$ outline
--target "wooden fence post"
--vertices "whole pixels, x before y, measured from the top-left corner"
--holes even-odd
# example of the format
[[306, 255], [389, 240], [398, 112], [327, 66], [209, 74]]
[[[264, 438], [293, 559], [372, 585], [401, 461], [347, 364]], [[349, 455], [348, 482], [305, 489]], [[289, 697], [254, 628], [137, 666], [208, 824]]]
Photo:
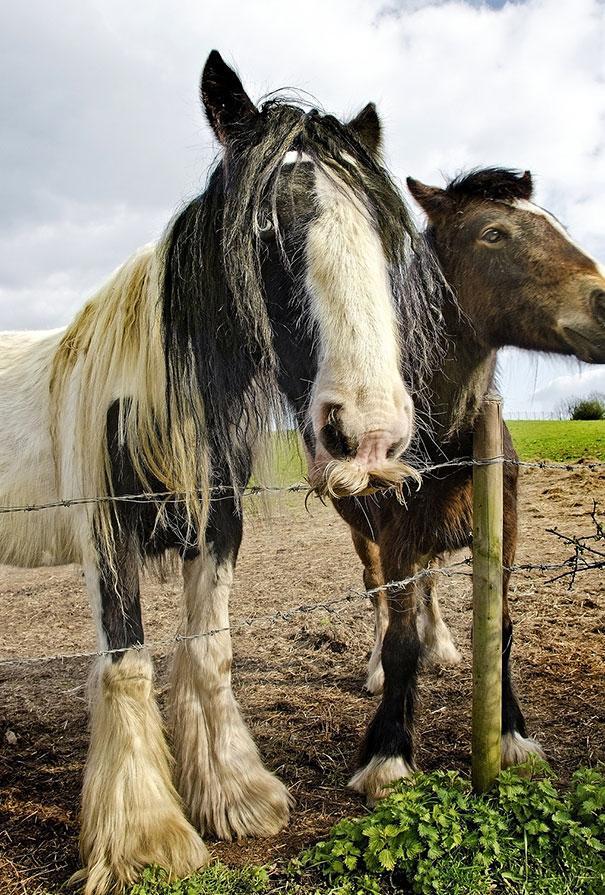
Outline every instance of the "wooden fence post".
[[[483, 792], [491, 786], [500, 771], [501, 763], [501, 732], [502, 574], [503, 484], [503, 467], [501, 462], [483, 463], [473, 467], [473, 688], [472, 711], [472, 780], [475, 791]], [[474, 460], [487, 461], [502, 457], [502, 404], [499, 395], [488, 394], [475, 425], [473, 443]]]

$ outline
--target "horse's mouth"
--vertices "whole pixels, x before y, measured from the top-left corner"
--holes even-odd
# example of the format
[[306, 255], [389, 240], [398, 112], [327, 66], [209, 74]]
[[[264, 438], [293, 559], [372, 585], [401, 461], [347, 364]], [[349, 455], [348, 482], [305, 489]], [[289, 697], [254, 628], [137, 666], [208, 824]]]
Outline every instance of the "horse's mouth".
[[354, 460], [341, 460], [333, 459], [321, 470], [315, 470], [310, 481], [310, 491], [322, 498], [327, 497], [333, 499], [365, 496], [381, 491], [391, 490], [399, 501], [403, 503], [403, 486], [406, 481], [420, 487], [421, 478], [418, 472], [400, 460], [387, 459], [376, 469], [368, 470], [356, 464]]
[[605, 363], [605, 332], [600, 332], [595, 338], [594, 334], [587, 335], [574, 327], [564, 326], [562, 330], [565, 340], [579, 359], [587, 363]]

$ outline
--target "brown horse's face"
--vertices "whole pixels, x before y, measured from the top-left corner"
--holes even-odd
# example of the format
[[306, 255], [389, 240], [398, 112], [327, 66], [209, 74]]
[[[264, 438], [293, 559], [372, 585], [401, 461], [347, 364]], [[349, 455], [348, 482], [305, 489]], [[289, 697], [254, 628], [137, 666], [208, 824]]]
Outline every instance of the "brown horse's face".
[[605, 363], [605, 269], [573, 242], [565, 229], [553, 215], [531, 202], [531, 182], [526, 174], [527, 198], [492, 199], [458, 196], [411, 181], [410, 188], [429, 216], [434, 232], [436, 252], [446, 277], [456, 292], [460, 305], [471, 319], [479, 337], [491, 347], [511, 346], [574, 355], [588, 363]]

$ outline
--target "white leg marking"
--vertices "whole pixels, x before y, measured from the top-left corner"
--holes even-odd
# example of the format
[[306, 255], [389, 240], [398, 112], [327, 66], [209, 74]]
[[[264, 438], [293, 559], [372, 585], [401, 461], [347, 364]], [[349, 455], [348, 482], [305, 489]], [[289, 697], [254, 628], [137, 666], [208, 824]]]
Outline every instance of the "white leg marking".
[[539, 743], [534, 739], [522, 737], [517, 731], [503, 735], [501, 742], [501, 759], [502, 767], [508, 767], [514, 765], [522, 764], [528, 760], [531, 755], [535, 755], [541, 759], [545, 759], [545, 755]]
[[432, 575], [420, 580], [418, 606], [421, 610], [417, 617], [417, 624], [419, 636], [424, 645], [426, 658], [433, 663], [449, 666], [454, 666], [460, 664], [462, 658], [453, 641], [451, 633], [442, 618], [439, 605], [436, 585]]
[[368, 665], [368, 674], [365, 689], [374, 696], [382, 693], [384, 684], [384, 673], [381, 660], [383, 642], [389, 623], [387, 596], [382, 591], [375, 594], [375, 640], [373, 650]]
[[157, 864], [178, 877], [186, 876], [210, 860], [208, 853], [199, 836], [184, 816], [180, 800], [171, 780], [171, 759], [164, 736], [159, 711], [153, 694], [151, 661], [147, 652], [125, 653], [119, 663], [105, 657], [98, 662], [92, 682], [91, 705], [91, 734], [82, 795], [80, 847], [84, 869], [74, 875], [73, 880], [79, 882], [86, 880], [85, 895], [104, 895], [116, 885], [126, 886], [134, 883], [146, 865]]
[[374, 756], [367, 765], [357, 771], [348, 783], [349, 788], [365, 796], [370, 804], [389, 795], [391, 790], [390, 785], [399, 779], [411, 777], [416, 770], [401, 757], [392, 757]]
[[211, 831], [221, 838], [274, 835], [287, 824], [290, 801], [286, 788], [276, 777], [264, 768], [257, 749], [245, 725], [231, 689], [231, 636], [225, 629], [229, 625], [228, 602], [233, 576], [232, 564], [217, 565], [211, 551], [203, 550], [199, 558], [184, 564], [184, 617], [182, 633], [189, 634], [217, 630], [221, 633], [179, 643], [174, 661], [172, 725], [177, 763], [176, 780], [192, 821], [202, 831]]

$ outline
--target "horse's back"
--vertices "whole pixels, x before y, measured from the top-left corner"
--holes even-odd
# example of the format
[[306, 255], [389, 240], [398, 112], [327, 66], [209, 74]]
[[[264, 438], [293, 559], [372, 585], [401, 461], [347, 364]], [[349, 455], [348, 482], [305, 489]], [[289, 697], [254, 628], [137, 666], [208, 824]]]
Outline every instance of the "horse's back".
[[[50, 386], [53, 358], [63, 330], [0, 333], [0, 506], [5, 507], [24, 507], [56, 502], [59, 498], [52, 447]], [[47, 509], [33, 512], [0, 513], [0, 563], [27, 566], [63, 563], [76, 560], [67, 509]]]

